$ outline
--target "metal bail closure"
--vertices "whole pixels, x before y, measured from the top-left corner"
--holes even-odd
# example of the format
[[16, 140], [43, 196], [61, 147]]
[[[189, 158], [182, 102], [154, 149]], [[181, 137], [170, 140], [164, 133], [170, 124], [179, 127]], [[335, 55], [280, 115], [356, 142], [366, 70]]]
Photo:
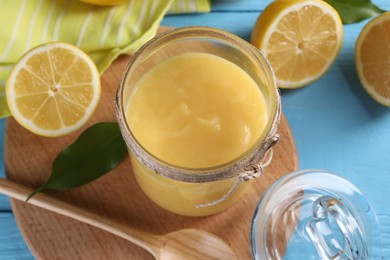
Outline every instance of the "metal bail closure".
[[368, 250], [365, 242], [363, 231], [352, 213], [343, 204], [340, 200], [330, 196], [320, 196], [313, 204], [312, 220], [306, 225], [306, 230], [312, 241], [321, 259], [349, 259], [353, 260], [368, 259]]
[[244, 168], [244, 171], [239, 174], [237, 180], [230, 189], [224, 196], [219, 199], [207, 203], [201, 204], [196, 205], [195, 208], [200, 208], [207, 207], [215, 205], [224, 201], [231, 196], [240, 183], [259, 178], [262, 174], [264, 169], [265, 168], [271, 163], [273, 155], [273, 151], [270, 147], [274, 145], [279, 139], [279, 135], [275, 135], [271, 144], [265, 154], [262, 161], [260, 163], [256, 164], [249, 165]]

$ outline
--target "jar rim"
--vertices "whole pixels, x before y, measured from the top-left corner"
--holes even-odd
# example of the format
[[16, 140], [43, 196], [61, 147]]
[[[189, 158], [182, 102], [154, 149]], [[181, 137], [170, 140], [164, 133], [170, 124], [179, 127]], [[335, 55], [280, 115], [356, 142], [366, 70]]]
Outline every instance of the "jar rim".
[[[156, 36], [146, 43], [132, 55], [124, 71], [115, 96], [114, 107], [116, 115], [122, 134], [127, 145], [130, 150], [144, 166], [154, 171], [158, 174], [176, 180], [195, 183], [214, 181], [236, 177], [247, 165], [258, 164], [265, 155], [268, 149], [276, 142], [274, 137], [277, 136], [277, 127], [280, 121], [281, 113], [281, 106], [280, 95], [276, 83], [276, 79], [271, 66], [263, 54], [256, 48], [248, 42], [233, 34], [216, 28], [201, 26], [189, 26], [167, 31]], [[130, 69], [141, 59], [148, 55], [148, 51], [155, 50], [150, 55], [158, 51], [158, 46], [160, 48], [173, 41], [192, 38], [197, 39], [207, 39], [218, 40], [232, 45], [249, 55], [252, 61], [267, 71], [268, 81], [274, 86], [268, 89], [274, 92], [269, 94], [275, 102], [271, 102], [270, 111], [270, 117], [264, 129], [255, 143], [244, 153], [230, 161], [209, 167], [201, 168], [191, 168], [174, 165], [164, 161], [158, 158], [146, 150], [136, 139], [132, 133], [126, 121], [125, 112], [122, 101], [124, 97], [123, 92]]]

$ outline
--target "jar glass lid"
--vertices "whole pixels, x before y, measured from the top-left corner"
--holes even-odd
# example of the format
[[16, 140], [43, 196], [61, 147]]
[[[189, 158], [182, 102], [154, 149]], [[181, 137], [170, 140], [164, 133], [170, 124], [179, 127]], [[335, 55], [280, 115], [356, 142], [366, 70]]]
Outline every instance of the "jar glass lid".
[[335, 174], [319, 170], [304, 170], [291, 173], [281, 178], [268, 188], [259, 202], [252, 221], [251, 234], [251, 246], [254, 259], [380, 259], [381, 243], [379, 225], [374, 211], [360, 191], [350, 182]]

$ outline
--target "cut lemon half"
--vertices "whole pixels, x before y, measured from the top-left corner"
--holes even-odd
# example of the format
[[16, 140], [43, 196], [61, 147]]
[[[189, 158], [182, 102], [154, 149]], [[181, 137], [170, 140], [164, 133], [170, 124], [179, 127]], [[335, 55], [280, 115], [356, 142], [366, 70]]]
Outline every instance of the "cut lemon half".
[[380, 104], [390, 107], [390, 12], [388, 12], [374, 18], [363, 27], [355, 44], [355, 51], [354, 55], [355, 61], [355, 67], [360, 81], [366, 91]]
[[76, 47], [66, 43], [54, 42], [40, 45], [30, 50], [15, 64], [8, 77], [6, 85], [6, 93], [8, 105], [12, 116], [24, 127], [34, 133], [42, 136], [53, 137], [65, 135], [78, 129], [85, 124], [92, 114], [98, 103], [100, 95], [100, 79], [99, 74], [95, 65], [88, 55]]
[[276, 0], [266, 7], [257, 20], [252, 33], [251, 42], [254, 46], [261, 50], [269, 61], [274, 70], [279, 88], [296, 88], [304, 86], [320, 78], [327, 71], [334, 61], [341, 47], [343, 34], [342, 26], [342, 22], [336, 10], [328, 4], [320, 0]]

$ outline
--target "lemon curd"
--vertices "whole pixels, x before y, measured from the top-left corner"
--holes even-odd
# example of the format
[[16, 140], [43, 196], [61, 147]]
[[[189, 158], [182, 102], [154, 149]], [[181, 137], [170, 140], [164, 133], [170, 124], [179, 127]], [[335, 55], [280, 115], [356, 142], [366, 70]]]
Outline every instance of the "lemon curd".
[[[225, 164], [233, 161], [244, 154], [250, 148], [256, 144], [269, 119], [269, 113], [265, 99], [261, 89], [245, 71], [235, 64], [225, 59], [212, 54], [196, 52], [190, 52], [174, 56], [158, 64], [145, 73], [137, 83], [126, 107], [125, 117], [131, 131], [138, 143], [152, 155], [167, 164], [186, 169], [203, 169]], [[132, 165], [135, 176], [141, 188], [155, 203], [168, 210], [181, 215], [198, 216], [213, 214], [223, 210], [235, 203], [248, 187], [247, 183], [239, 185], [236, 191], [226, 200], [213, 206], [202, 208], [195, 208], [199, 204], [214, 201], [226, 194], [235, 182], [235, 178], [212, 182], [202, 183], [189, 183], [173, 180], [159, 175], [143, 166], [135, 157], [131, 156]]]

